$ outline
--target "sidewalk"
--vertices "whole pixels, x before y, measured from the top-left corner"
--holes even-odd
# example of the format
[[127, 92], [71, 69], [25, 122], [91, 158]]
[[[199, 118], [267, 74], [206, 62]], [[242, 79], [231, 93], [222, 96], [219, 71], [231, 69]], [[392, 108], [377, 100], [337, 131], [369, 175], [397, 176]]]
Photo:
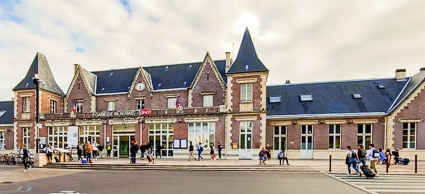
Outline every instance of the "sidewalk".
[[[161, 159], [155, 159], [155, 164], [149, 164], [152, 165], [177, 166], [214, 166], [218, 167], [231, 166], [265, 166], [263, 165], [259, 165], [259, 160], [236, 160], [232, 159], [224, 160], [212, 160], [206, 159], [203, 161], [189, 161], [186, 159], [173, 159], [165, 158]], [[331, 165], [331, 169], [329, 169], [329, 160], [321, 160], [317, 159], [311, 160], [303, 160], [300, 159], [296, 160], [289, 160], [289, 166], [283, 164], [282, 168], [299, 167], [301, 166], [306, 167], [326, 173], [347, 173], [347, 167], [345, 164], [345, 160], [332, 160]], [[415, 174], [415, 161], [411, 161], [408, 165], [390, 165], [388, 170], [388, 174]], [[114, 158], [112, 159], [102, 159], [94, 160], [93, 165], [98, 165], [102, 164], [109, 165], [130, 165], [130, 160], [126, 158], [120, 158], [118, 159]], [[418, 161], [417, 170], [416, 174], [420, 174], [425, 175], [425, 161]], [[386, 165], [377, 164], [378, 174], [386, 174]], [[275, 159], [266, 162], [266, 166], [279, 166], [279, 160]], [[140, 160], [139, 157], [136, 161], [136, 164], [139, 165], [147, 164], [149, 162], [146, 160]], [[66, 162], [72, 164], [76, 164], [79, 162]], [[369, 165], [369, 162], [366, 163]]]

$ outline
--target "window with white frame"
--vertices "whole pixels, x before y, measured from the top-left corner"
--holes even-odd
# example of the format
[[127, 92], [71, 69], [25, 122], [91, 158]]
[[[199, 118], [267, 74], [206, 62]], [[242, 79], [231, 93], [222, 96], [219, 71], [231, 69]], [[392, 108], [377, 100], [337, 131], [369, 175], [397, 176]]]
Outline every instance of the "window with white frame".
[[22, 143], [26, 145], [27, 148], [30, 148], [30, 127], [22, 127], [23, 135], [23, 141]]
[[50, 100], [50, 113], [57, 113], [57, 101], [55, 100]]
[[175, 108], [176, 108], [176, 106], [177, 98], [175, 97], [170, 97], [168, 98], [167, 99], [167, 107], [168, 109]]
[[330, 124], [329, 127], [329, 149], [340, 149], [341, 147], [341, 125], [339, 124]]
[[195, 147], [201, 143], [203, 147], [208, 147], [210, 143], [214, 143], [215, 141], [215, 123], [211, 122], [206, 122], [208, 123], [189, 123], [189, 127], [188, 140], [192, 142]]
[[287, 127], [285, 126], [274, 126], [274, 138], [273, 149], [276, 150], [286, 150], [286, 133]]
[[372, 124], [358, 124], [358, 131], [357, 135], [358, 145], [365, 145], [365, 147], [372, 143]]
[[243, 83], [240, 85], [241, 89], [241, 102], [252, 102], [253, 90], [253, 84], [251, 83]]
[[5, 136], [5, 132], [4, 131], [0, 131], [0, 150], [4, 150], [5, 148], [5, 140], [6, 142]]
[[137, 110], [139, 110], [143, 109], [145, 104], [144, 99], [136, 99], [136, 106]]
[[89, 125], [85, 126], [80, 126], [78, 127], [79, 133], [79, 141], [81, 142], [85, 142], [89, 141], [91, 142], [95, 141], [98, 143], [100, 143], [100, 126], [92, 125]]
[[30, 112], [30, 97], [24, 97], [22, 98], [23, 102], [23, 112]]
[[65, 148], [65, 144], [67, 144], [67, 130], [68, 132], [67, 126], [56, 126], [52, 127], [48, 127], [48, 143], [55, 148]]
[[75, 104], [76, 108], [76, 112], [81, 113], [83, 112], [83, 102], [76, 102]]
[[108, 105], [107, 110], [110, 111], [115, 111], [116, 109], [116, 101], [107, 101], [107, 107]]
[[415, 149], [416, 147], [416, 133], [417, 123], [403, 123], [403, 148], [410, 149]]
[[212, 107], [213, 105], [213, 95], [204, 95], [203, 98], [203, 107]]

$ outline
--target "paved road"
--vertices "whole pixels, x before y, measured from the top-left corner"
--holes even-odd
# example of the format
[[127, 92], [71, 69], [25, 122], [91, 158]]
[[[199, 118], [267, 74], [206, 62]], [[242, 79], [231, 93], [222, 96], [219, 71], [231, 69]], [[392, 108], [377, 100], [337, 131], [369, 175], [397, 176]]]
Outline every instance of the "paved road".
[[27, 191], [31, 193], [63, 193], [73, 191], [83, 193], [109, 193], [113, 194], [120, 193], [169, 193], [202, 194], [213, 194], [222, 193], [237, 194], [241, 193], [245, 194], [258, 193], [276, 194], [287, 193], [333, 193], [344, 192], [344, 194], [361, 194], [365, 192], [357, 188], [337, 180], [324, 174], [309, 174], [303, 173], [299, 174], [293, 173], [286, 174], [281, 172], [232, 172], [192, 171], [188, 172], [167, 170], [168, 171], [89, 171], [48, 178], [32, 180], [7, 184], [0, 184], [0, 193], [21, 193]]
[[332, 175], [337, 179], [368, 191], [371, 193], [389, 194], [412, 193], [425, 193], [425, 176], [417, 175], [381, 175], [372, 179], [367, 179], [364, 177], [352, 176], [348, 176], [340, 174], [341, 175]]

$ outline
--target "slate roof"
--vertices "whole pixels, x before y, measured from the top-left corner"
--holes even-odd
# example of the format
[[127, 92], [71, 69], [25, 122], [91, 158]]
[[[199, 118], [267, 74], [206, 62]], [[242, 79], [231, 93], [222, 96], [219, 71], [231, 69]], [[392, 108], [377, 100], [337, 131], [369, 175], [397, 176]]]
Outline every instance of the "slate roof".
[[244, 73], [255, 72], [267, 72], [268, 70], [263, 64], [258, 57], [248, 29], [249, 28], [246, 28], [240, 47], [237, 57], [233, 64], [231, 66], [227, 73], [228, 74]]
[[[282, 118], [294, 116], [300, 117], [301, 116], [315, 115], [316, 116], [321, 114], [328, 115], [342, 115], [347, 114], [356, 115], [379, 114], [385, 114], [396, 99], [406, 84], [408, 80], [398, 81], [393, 77], [388, 79], [374, 79], [368, 80], [346, 81], [299, 84], [292, 84], [271, 86], [267, 86], [267, 118]], [[300, 98], [300, 94], [312, 94], [313, 100], [301, 102]], [[270, 103], [270, 97], [277, 97], [281, 96], [281, 102]], [[360, 93], [361, 99], [353, 99], [353, 93]]]
[[[153, 90], [181, 89], [190, 87], [195, 78], [196, 74], [202, 63], [203, 62], [196, 62], [192, 63], [177, 64], [142, 67], [149, 74], [152, 81]], [[126, 69], [120, 69], [92, 72], [97, 78], [96, 94], [124, 93], [128, 92], [139, 68], [130, 68]], [[220, 74], [226, 83], [225, 60], [214, 61]]]
[[420, 73], [417, 74], [413, 76], [409, 79], [407, 84], [405, 88], [401, 93], [398, 99], [394, 102], [392, 107], [390, 108], [388, 112], [391, 112], [397, 108], [401, 103], [402, 102], [412, 94], [419, 86], [421, 84], [425, 81], [425, 70], [423, 69], [421, 69]]
[[55, 80], [52, 73], [47, 61], [45, 55], [42, 54], [38, 52], [37, 53], [26, 75], [21, 81], [13, 90], [32, 89], [36, 89], [36, 85], [33, 82], [33, 78], [35, 74], [38, 74], [39, 78], [40, 79], [44, 81], [44, 84], [39, 84], [40, 89], [43, 89], [59, 95], [64, 96], [63, 92], [58, 85]]
[[14, 101], [0, 101], [0, 125], [13, 125], [14, 123]]

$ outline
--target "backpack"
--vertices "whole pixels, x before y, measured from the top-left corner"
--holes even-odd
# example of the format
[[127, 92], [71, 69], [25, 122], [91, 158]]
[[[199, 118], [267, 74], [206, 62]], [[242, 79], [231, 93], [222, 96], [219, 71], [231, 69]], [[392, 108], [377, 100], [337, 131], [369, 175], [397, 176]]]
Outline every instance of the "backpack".
[[361, 157], [363, 157], [363, 158], [367, 155], [367, 151], [366, 150], [362, 150], [361, 153]]
[[379, 151], [375, 149], [373, 149], [373, 153], [372, 157], [375, 158], [379, 158]]
[[197, 151], [202, 152], [203, 151], [203, 147], [200, 145], [197, 150]]
[[351, 154], [351, 158], [357, 158], [356, 152], [353, 150]]

